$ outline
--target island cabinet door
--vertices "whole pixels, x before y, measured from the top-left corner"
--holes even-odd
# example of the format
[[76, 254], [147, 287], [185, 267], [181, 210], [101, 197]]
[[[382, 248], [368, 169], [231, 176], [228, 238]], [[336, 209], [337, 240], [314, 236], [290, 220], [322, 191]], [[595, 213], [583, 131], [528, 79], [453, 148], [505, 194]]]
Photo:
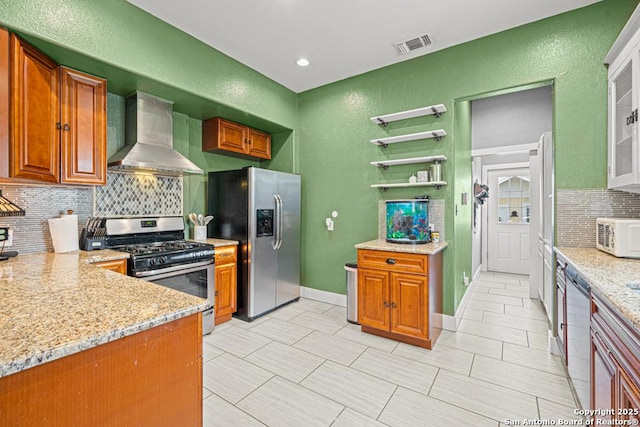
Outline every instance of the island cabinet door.
[[423, 338], [428, 338], [428, 277], [410, 274], [396, 273], [391, 273], [391, 332]]
[[369, 326], [374, 328], [388, 331], [390, 328], [389, 273], [380, 271], [364, 269], [360, 268], [358, 274], [358, 319], [361, 325]]

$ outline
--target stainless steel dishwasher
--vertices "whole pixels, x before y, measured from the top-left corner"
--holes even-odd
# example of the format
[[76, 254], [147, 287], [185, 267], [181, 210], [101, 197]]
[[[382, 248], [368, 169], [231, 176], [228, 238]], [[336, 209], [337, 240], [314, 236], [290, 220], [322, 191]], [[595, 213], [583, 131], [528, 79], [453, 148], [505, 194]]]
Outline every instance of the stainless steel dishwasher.
[[591, 352], [590, 343], [590, 285], [582, 278], [571, 264], [567, 264], [566, 271], [566, 305], [567, 339], [567, 362], [569, 374], [578, 398], [583, 409], [590, 409], [590, 356]]

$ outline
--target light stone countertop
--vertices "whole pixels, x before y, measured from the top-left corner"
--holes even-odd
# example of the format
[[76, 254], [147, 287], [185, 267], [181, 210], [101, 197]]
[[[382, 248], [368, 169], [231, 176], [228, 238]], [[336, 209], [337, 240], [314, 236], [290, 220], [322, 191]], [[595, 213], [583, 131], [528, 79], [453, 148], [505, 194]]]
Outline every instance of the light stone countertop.
[[[240, 243], [237, 241], [233, 240], [229, 240], [214, 238], [207, 238], [205, 242], [203, 243], [211, 244], [215, 247], [220, 247], [237, 245]], [[203, 242], [198, 240], [188, 239], [190, 240], [198, 242]]]
[[610, 255], [595, 248], [581, 248], [555, 247], [555, 251], [573, 265], [581, 276], [591, 285], [592, 289], [605, 298], [613, 308], [619, 311], [633, 326], [640, 331], [640, 296], [625, 286], [626, 283], [640, 283], [640, 260], [620, 258]]
[[434, 255], [445, 249], [449, 245], [445, 242], [410, 245], [412, 244], [399, 244], [387, 242], [383, 239], [374, 240], [365, 242], [354, 245], [355, 249], [363, 249], [410, 253], [430, 255]]
[[91, 265], [95, 262], [127, 258], [129, 254], [108, 250], [62, 253], [24, 254], [0, 263], [0, 369], [1, 377], [112, 341], [207, 309], [210, 305], [207, 300]]

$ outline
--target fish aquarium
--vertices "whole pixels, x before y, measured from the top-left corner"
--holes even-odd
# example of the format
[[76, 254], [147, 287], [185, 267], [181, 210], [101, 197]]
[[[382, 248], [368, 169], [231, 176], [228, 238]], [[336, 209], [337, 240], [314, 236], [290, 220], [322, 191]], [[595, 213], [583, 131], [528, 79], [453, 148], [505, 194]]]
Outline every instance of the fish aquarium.
[[390, 200], [386, 201], [386, 241], [391, 243], [408, 244], [425, 244], [430, 242], [428, 207], [429, 201], [424, 199], [408, 199], [406, 200]]

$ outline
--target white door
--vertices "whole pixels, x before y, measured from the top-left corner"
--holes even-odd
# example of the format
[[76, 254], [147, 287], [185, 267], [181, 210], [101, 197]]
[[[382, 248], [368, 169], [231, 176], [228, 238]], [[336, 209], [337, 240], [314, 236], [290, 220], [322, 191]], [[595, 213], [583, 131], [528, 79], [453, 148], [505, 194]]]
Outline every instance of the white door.
[[488, 174], [489, 188], [490, 193], [488, 215], [488, 270], [492, 271], [525, 275], [529, 275], [530, 245], [529, 241], [530, 201], [530, 189], [529, 168], [489, 170]]

